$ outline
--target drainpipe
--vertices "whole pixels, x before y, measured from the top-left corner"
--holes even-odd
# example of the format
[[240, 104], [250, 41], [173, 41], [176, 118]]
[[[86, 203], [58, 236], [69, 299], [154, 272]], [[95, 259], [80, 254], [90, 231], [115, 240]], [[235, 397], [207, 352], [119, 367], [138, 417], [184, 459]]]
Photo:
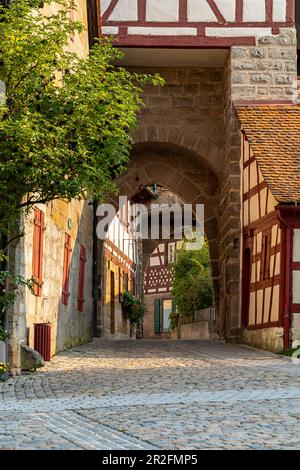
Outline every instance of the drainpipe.
[[283, 309], [282, 314], [283, 314], [284, 342], [284, 349], [288, 349], [290, 345], [290, 299], [291, 277], [291, 236], [292, 230], [286, 222], [281, 215], [280, 208], [276, 208], [276, 216], [281, 225], [281, 227], [283, 230], [283, 249], [280, 255], [285, 257], [281, 265], [283, 269], [283, 273], [284, 277], [283, 282], [283, 300], [281, 305]]
[[291, 235], [292, 231], [289, 226], [286, 230], [286, 246], [285, 269], [285, 278], [286, 284], [285, 284], [284, 307], [284, 348], [287, 349], [290, 347], [290, 299], [291, 277]]

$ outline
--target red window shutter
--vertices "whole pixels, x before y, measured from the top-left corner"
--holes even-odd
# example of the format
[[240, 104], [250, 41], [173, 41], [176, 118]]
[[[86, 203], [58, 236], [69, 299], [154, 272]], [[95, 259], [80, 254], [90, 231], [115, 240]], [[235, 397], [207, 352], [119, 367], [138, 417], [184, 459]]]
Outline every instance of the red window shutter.
[[78, 303], [77, 307], [78, 311], [82, 312], [83, 311], [84, 297], [84, 281], [85, 273], [86, 253], [86, 249], [85, 247], [81, 245], [80, 248], [79, 270], [78, 293]]
[[33, 255], [32, 276], [36, 281], [39, 285], [34, 284], [34, 295], [41, 296], [41, 292], [42, 290], [41, 286], [43, 281], [43, 249], [44, 227], [44, 213], [35, 207], [34, 212], [34, 221], [33, 244]]
[[71, 246], [71, 236], [65, 232], [64, 258], [63, 273], [62, 294], [62, 304], [67, 305], [68, 305], [69, 295], [70, 297], [69, 288], [69, 273], [70, 269], [71, 251], [72, 251]]

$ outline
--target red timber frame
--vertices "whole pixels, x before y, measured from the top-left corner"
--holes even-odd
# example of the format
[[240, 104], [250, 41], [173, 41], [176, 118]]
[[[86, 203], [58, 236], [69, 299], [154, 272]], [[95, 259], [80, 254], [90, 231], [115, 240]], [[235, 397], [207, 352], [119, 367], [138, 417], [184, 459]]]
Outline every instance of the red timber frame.
[[[179, 20], [175, 22], [146, 21], [146, 4], [147, 0], [138, 0], [138, 16], [137, 21], [113, 21], [109, 19], [115, 8], [119, 0], [111, 0], [110, 4], [106, 10], [102, 15], [101, 25], [104, 27], [119, 27], [119, 32], [117, 42], [118, 46], [123, 47], [189, 47], [187, 48], [200, 47], [204, 48], [211, 47], [226, 48], [236, 45], [256, 45], [255, 38], [249, 32], [249, 36], [231, 37], [205, 36], [205, 28], [209, 27], [226, 28], [230, 27], [245, 28], [251, 27], [264, 28], [272, 28], [272, 34], [279, 34], [279, 29], [283, 27], [292, 27], [295, 23], [295, 0], [287, 0], [286, 15], [286, 22], [273, 22], [273, 0], [266, 0], [266, 16], [265, 21], [257, 22], [243, 22], [243, 0], [236, 0], [235, 21], [226, 21], [214, 0], [206, 0], [209, 6], [216, 17], [216, 22], [189, 22], [187, 16], [187, 0], [179, 0]], [[191, 28], [196, 28], [198, 34], [194, 36], [171, 36], [153, 35], [149, 36], [136, 34], [132, 35], [128, 34], [128, 27]]]
[[[106, 246], [105, 249], [105, 259], [113, 262], [118, 268], [118, 286], [119, 302], [121, 303], [123, 299], [123, 294], [125, 290], [129, 290], [129, 279], [131, 282], [131, 291], [134, 295], [135, 291], [135, 278], [136, 264], [127, 256], [112, 242], [108, 238], [105, 241]], [[112, 251], [108, 248], [110, 247]]]
[[[150, 260], [147, 268], [144, 274], [144, 294], [161, 294], [170, 293], [172, 288], [173, 281], [174, 275], [172, 266], [168, 264], [168, 246], [170, 243], [174, 243], [174, 241], [169, 242], [161, 242], [152, 254], [150, 258], [159, 258], [159, 265], [150, 266]], [[158, 251], [160, 245], [164, 245], [164, 251]], [[158, 290], [160, 288], [167, 289], [162, 291]]]
[[[275, 211], [268, 213], [268, 190], [266, 200], [264, 205], [261, 196], [262, 192], [267, 186], [265, 181], [260, 182], [259, 171], [259, 166], [254, 156], [251, 156], [249, 143], [244, 132], [242, 132], [243, 139], [242, 150], [243, 173], [249, 166], [248, 177], [248, 186], [250, 189], [250, 165], [256, 165], [256, 185], [243, 194], [243, 204], [248, 201], [247, 217], [249, 224], [243, 228], [243, 255], [242, 278], [242, 304], [241, 319], [243, 327], [252, 330], [281, 326], [281, 320], [276, 321], [272, 321], [272, 307], [275, 287], [281, 284], [280, 274], [275, 274], [277, 256], [281, 251], [281, 245], [279, 241], [279, 226]], [[258, 197], [258, 219], [250, 223], [250, 216], [251, 210], [250, 199], [257, 195]], [[249, 324], [250, 294], [255, 292], [255, 324]], [[258, 233], [262, 233], [262, 247], [261, 252], [254, 255], [254, 239]], [[264, 316], [266, 301], [266, 289], [271, 287], [270, 303], [267, 318], [266, 322]], [[258, 291], [263, 289], [262, 308], [262, 320], [259, 322], [258, 301]], [[250, 270], [255, 264], [255, 281], [252, 283], [251, 274], [246, 257], [250, 253]], [[271, 247], [272, 229], [275, 225], [277, 228], [275, 246]], [[245, 160], [245, 145], [249, 145], [249, 158]], [[274, 256], [273, 271], [270, 271], [270, 263], [272, 255]], [[257, 273], [257, 263], [261, 260], [261, 268], [259, 273]], [[244, 222], [244, 215], [245, 208], [242, 204], [242, 218]]]
[[282, 277], [280, 295], [280, 306], [281, 322], [284, 329], [284, 348], [287, 349], [291, 346], [290, 341], [291, 313], [300, 313], [300, 304], [293, 304], [293, 271], [297, 271], [300, 270], [300, 263], [293, 262], [293, 245], [294, 229], [300, 229], [300, 206], [294, 205], [279, 205], [276, 209], [276, 215], [282, 231], [282, 240], [281, 269]]

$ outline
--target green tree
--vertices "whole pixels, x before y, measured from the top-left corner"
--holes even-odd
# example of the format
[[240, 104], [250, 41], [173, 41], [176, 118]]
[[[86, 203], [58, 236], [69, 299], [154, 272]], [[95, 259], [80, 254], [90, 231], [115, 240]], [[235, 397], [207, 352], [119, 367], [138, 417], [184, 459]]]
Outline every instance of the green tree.
[[70, 20], [66, 1], [59, 0], [60, 10], [47, 18], [41, 13], [39, 0], [20, 0], [10, 3], [10, 7], [0, 9], [0, 79], [6, 84], [6, 104], [0, 107], [0, 231], [4, 231], [20, 209], [32, 207], [35, 203], [45, 203], [58, 198], [81, 198], [91, 195], [102, 200], [106, 194], [114, 190], [113, 179], [124, 170], [129, 160], [132, 141], [130, 133], [137, 123], [137, 114], [142, 104], [141, 96], [143, 85], [148, 82], [159, 84], [160, 80], [158, 76], [139, 75], [111, 64], [123, 54], [106, 41], [99, 41], [86, 59], [68, 50], [69, 34], [83, 31], [83, 24]]
[[[174, 265], [174, 278], [172, 294], [176, 302], [177, 310], [178, 314], [188, 319], [193, 320], [195, 311], [212, 306], [212, 289], [211, 266], [208, 245], [206, 240], [200, 250], [187, 251], [183, 249], [178, 254], [176, 262]], [[172, 326], [177, 323], [173, 313], [172, 322]]]
[[6, 102], [0, 103], [0, 239], [2, 247], [1, 260], [5, 251], [3, 241], [12, 231], [21, 213], [27, 213], [36, 203], [47, 203], [52, 200], [93, 197], [102, 201], [107, 194], [116, 191], [113, 181], [126, 167], [129, 160], [132, 143], [131, 132], [137, 124], [137, 115], [142, 105], [143, 86], [148, 83], [156, 85], [162, 83], [160, 77], [134, 73], [113, 65], [123, 54], [104, 39], [95, 44], [88, 57], [82, 58], [75, 52], [69, 51], [70, 35], [82, 32], [84, 28], [82, 24], [71, 20], [68, 9], [69, 1], [57, 0], [59, 10], [51, 16], [45, 16], [40, 9], [41, 3], [48, 4], [51, 0], [16, 0], [8, 3], [9, 7], [0, 6], [0, 79], [6, 86]]

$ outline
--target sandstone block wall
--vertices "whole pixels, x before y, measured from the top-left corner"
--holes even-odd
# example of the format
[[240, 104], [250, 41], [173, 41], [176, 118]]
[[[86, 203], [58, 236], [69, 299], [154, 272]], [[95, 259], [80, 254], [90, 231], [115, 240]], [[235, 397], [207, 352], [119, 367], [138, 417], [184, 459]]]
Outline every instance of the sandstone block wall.
[[[53, 355], [72, 346], [89, 341], [91, 337], [92, 329], [92, 224], [93, 217], [92, 208], [86, 201], [74, 201], [70, 204], [63, 201], [55, 201], [48, 206], [37, 206], [45, 212], [44, 231], [43, 280], [42, 293], [40, 297], [36, 297], [27, 289], [21, 289], [15, 304], [9, 315], [10, 345], [10, 366], [20, 368], [20, 343], [25, 341], [30, 347], [34, 347], [34, 323], [50, 322], [52, 326], [51, 353]], [[33, 214], [31, 213], [24, 224], [25, 236], [11, 249], [10, 258], [10, 265], [13, 271], [29, 280], [32, 275], [33, 239]], [[69, 290], [70, 294], [68, 306], [61, 304], [64, 253], [65, 233], [71, 234], [72, 248], [69, 281]], [[80, 245], [85, 245], [86, 251], [84, 306], [83, 313], [77, 310]]]
[[247, 46], [243, 47], [237, 46], [232, 47], [230, 56], [231, 64], [231, 94], [232, 100], [264, 100], [268, 101], [289, 100], [294, 100], [297, 96], [297, 68], [296, 31], [292, 28], [282, 28], [279, 35], [258, 38], [256, 46], [251, 47]]

